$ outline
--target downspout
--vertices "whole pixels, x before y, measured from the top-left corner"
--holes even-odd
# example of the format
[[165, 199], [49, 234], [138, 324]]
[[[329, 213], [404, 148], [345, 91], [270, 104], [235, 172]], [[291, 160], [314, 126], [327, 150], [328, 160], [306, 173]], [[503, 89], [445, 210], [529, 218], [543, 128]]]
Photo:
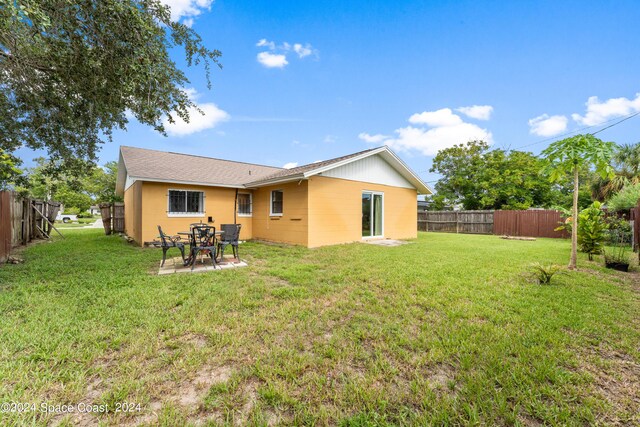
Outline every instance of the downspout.
[[238, 191], [237, 187], [235, 191], [234, 208], [234, 224], [237, 224], [237, 207], [238, 195]]

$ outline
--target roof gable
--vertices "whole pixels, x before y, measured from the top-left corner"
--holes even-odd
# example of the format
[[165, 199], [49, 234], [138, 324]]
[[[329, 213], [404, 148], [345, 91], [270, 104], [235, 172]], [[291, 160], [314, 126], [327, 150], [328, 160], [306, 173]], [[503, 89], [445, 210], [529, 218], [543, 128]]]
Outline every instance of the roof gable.
[[[432, 194], [433, 192], [429, 186], [425, 183], [396, 155], [386, 146], [375, 148], [320, 162], [313, 163], [290, 169], [280, 171], [265, 178], [248, 183], [246, 187], [257, 187], [301, 179], [306, 179], [315, 175], [326, 174], [328, 171], [335, 170], [349, 164], [377, 155], [382, 159], [402, 177], [413, 188], [417, 189], [419, 194]], [[370, 177], [370, 172], [363, 172]], [[375, 182], [370, 179], [367, 182]]]

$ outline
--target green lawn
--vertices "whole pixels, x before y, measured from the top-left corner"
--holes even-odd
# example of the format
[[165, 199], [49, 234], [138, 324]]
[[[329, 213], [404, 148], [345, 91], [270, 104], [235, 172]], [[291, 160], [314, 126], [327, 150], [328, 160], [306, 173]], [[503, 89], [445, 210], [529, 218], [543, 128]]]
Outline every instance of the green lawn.
[[[198, 274], [156, 276], [161, 251], [134, 247], [115, 236], [105, 236], [102, 230], [65, 230], [66, 239], [34, 245], [21, 254], [25, 264], [0, 266], [0, 401], [37, 403], [39, 409], [21, 415], [1, 413], [0, 424], [92, 423], [181, 425], [207, 420], [210, 424], [251, 425], [568, 425], [605, 424], [638, 425], [640, 421], [640, 288], [636, 274], [612, 273], [580, 256], [581, 271], [564, 274], [547, 287], [533, 284], [522, 276], [531, 262], [566, 264], [569, 253], [568, 240], [507, 241], [491, 236], [421, 233], [413, 243], [394, 248], [355, 244], [313, 249], [252, 243], [241, 245], [241, 256], [251, 264], [248, 268]], [[75, 413], [64, 417], [39, 411], [41, 402], [51, 405], [86, 403], [108, 405], [109, 412], [97, 415]], [[114, 412], [119, 402], [140, 403], [140, 412]]]

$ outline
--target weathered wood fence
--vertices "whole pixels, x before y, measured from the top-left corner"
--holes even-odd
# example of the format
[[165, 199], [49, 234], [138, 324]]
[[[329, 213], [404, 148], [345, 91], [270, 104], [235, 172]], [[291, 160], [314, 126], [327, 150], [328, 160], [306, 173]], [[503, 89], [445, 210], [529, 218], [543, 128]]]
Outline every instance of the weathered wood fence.
[[52, 230], [51, 225], [57, 215], [60, 205], [59, 203], [28, 198], [24, 198], [12, 191], [0, 191], [0, 263], [6, 261], [14, 247], [21, 245], [25, 245], [34, 239], [48, 238]]
[[432, 211], [418, 212], [418, 231], [448, 232], [474, 234], [490, 234], [516, 236], [562, 238], [568, 237], [568, 233], [561, 231], [555, 231], [562, 219], [561, 212], [554, 210], [470, 210], [466, 211]]
[[476, 234], [493, 234], [494, 215], [494, 211], [478, 210], [468, 210], [466, 211], [430, 211], [418, 212], [418, 230], [423, 231], [446, 232]]
[[99, 205], [105, 233], [108, 235], [112, 233], [124, 233], [125, 227], [124, 218], [124, 211], [125, 207], [123, 202], [116, 202], [114, 203], [103, 203]]

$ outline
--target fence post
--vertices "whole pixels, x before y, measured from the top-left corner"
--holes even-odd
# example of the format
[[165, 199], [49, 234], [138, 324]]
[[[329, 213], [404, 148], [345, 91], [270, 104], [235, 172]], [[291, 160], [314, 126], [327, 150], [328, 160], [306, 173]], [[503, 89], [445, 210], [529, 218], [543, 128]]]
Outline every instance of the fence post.
[[459, 233], [459, 213], [460, 212], [456, 211], [456, 217], [455, 215], [456, 221], [456, 233]]

